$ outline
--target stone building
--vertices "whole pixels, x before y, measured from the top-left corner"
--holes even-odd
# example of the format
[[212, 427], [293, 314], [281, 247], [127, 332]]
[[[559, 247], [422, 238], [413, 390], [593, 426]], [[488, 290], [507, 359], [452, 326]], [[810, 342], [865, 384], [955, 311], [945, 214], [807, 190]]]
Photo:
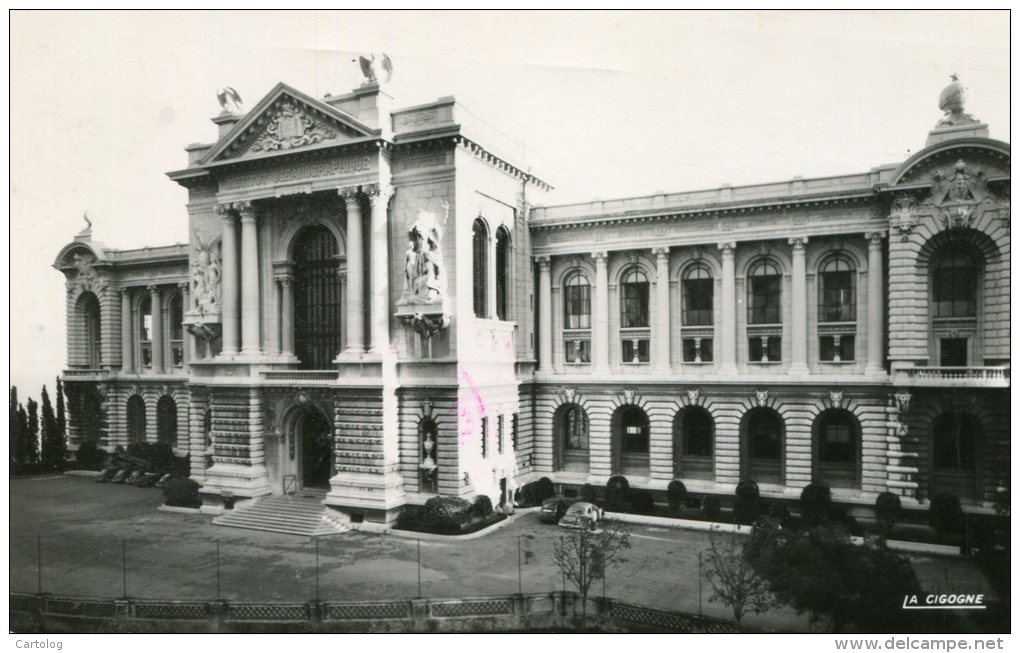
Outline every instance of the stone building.
[[1009, 476], [1009, 144], [988, 138], [988, 127], [964, 112], [961, 86], [954, 80], [939, 97], [944, 116], [912, 158], [856, 174], [555, 206], [542, 205], [547, 186], [508, 144], [450, 98], [400, 109], [371, 75], [351, 94], [314, 98], [281, 83], [247, 113], [222, 93], [216, 142], [187, 146], [188, 165], [168, 176], [187, 189], [190, 244], [137, 250], [109, 250], [84, 231], [62, 249], [54, 264], [67, 278], [69, 434], [72, 446], [89, 439], [109, 450], [143, 440], [168, 442], [189, 460], [206, 502], [319, 490], [324, 504], [354, 521], [391, 522], [403, 507], [439, 494], [488, 495], [499, 505], [524, 483], [546, 475], [569, 490], [623, 473], [634, 487], [660, 491], [679, 477], [691, 492], [729, 496], [740, 477], [756, 479], [764, 497], [796, 497], [813, 478], [832, 486], [835, 500], [863, 507], [888, 490], [916, 508], [941, 491], [959, 495], [971, 510], [985, 510]]

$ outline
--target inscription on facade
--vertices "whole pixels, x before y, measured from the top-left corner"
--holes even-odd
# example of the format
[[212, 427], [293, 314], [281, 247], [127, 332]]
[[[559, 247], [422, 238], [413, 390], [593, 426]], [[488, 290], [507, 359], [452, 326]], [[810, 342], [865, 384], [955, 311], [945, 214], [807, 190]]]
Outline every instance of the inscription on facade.
[[350, 158], [339, 159], [259, 171], [225, 177], [220, 182], [220, 191], [240, 190], [331, 177], [350, 175], [372, 170], [372, 156]]
[[439, 113], [437, 109], [431, 109], [410, 113], [399, 114], [395, 118], [395, 129], [398, 131], [417, 128], [422, 126], [434, 124], [439, 121]]

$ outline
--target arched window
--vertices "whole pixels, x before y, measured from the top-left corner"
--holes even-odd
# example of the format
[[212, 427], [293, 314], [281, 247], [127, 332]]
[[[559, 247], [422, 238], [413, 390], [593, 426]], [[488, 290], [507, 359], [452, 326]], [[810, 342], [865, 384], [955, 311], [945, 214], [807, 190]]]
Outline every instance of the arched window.
[[767, 408], [755, 408], [748, 413], [744, 420], [744, 437], [743, 458], [745, 475], [755, 481], [771, 483], [783, 483], [783, 470], [784, 428], [782, 418], [774, 410]]
[[510, 315], [509, 304], [510, 282], [510, 236], [506, 228], [501, 226], [496, 231], [495, 272], [496, 276], [496, 304], [497, 320], [508, 320]]
[[754, 263], [748, 271], [747, 280], [748, 324], [748, 353], [749, 361], [763, 363], [780, 361], [782, 356], [782, 276], [776, 262], [766, 257]]
[[622, 362], [627, 363], [643, 363], [649, 361], [650, 348], [649, 317], [649, 283], [647, 277], [640, 268], [632, 267], [623, 274], [620, 285], [621, 313], [621, 344]]
[[932, 277], [933, 316], [938, 318], [976, 317], [978, 267], [971, 252], [961, 249], [951, 249], [936, 260]]
[[78, 301], [85, 341], [85, 364], [91, 369], [97, 369], [101, 367], [101, 320], [100, 305], [97, 297], [91, 291], [82, 294]]
[[176, 367], [182, 366], [184, 362], [183, 335], [183, 315], [184, 311], [183, 302], [183, 297], [179, 292], [171, 298], [169, 306], [169, 331], [171, 347], [172, 365]]
[[828, 410], [819, 415], [815, 423], [815, 437], [814, 456], [815, 464], [814, 477], [832, 487], [855, 487], [859, 484], [860, 438], [860, 427], [855, 417], [846, 410]]
[[711, 414], [702, 407], [692, 406], [678, 413], [674, 421], [674, 475], [685, 478], [713, 479], [714, 426]]
[[298, 358], [302, 369], [328, 370], [342, 346], [341, 322], [342, 306], [336, 238], [325, 225], [313, 225], [304, 228], [297, 237], [293, 245], [294, 271], [293, 284], [294, 288], [293, 307], [294, 352]]
[[146, 411], [144, 400], [139, 395], [132, 395], [127, 402], [127, 407], [128, 445], [146, 442]]
[[176, 448], [177, 444], [177, 407], [175, 401], [169, 395], [164, 395], [157, 401], [157, 438], [159, 442], [166, 443], [172, 447]]
[[647, 414], [640, 408], [636, 406], [623, 406], [614, 413], [612, 438], [614, 465], [613, 474], [633, 474], [643, 476], [648, 475], [649, 463], [649, 440], [650, 426]]
[[683, 289], [682, 322], [683, 326], [697, 326], [712, 325], [713, 319], [714, 283], [709, 269], [703, 265], [695, 265], [685, 271], [683, 277]]
[[559, 407], [554, 420], [555, 456], [554, 467], [556, 471], [588, 472], [589, 429], [589, 420], [587, 414], [583, 408], [576, 404], [567, 404]]
[[438, 428], [434, 420], [430, 418], [423, 418], [419, 423], [418, 429], [420, 446], [419, 447], [420, 458], [419, 467], [419, 491], [434, 493], [438, 491], [438, 457], [437, 453], [438, 437]]
[[590, 363], [591, 323], [591, 313], [590, 286], [587, 277], [579, 270], [575, 270], [567, 274], [563, 284], [564, 326], [564, 343], [565, 361], [569, 363]]
[[153, 336], [153, 327], [152, 304], [150, 292], [144, 292], [139, 304], [138, 315], [138, 326], [141, 360], [142, 365], [146, 367], [151, 367], [153, 362], [152, 340]]
[[487, 299], [488, 295], [488, 231], [483, 220], [479, 218], [473, 222], [472, 251], [473, 295], [473, 307], [475, 316], [481, 318], [488, 317]]
[[853, 264], [847, 257], [840, 255], [830, 257], [824, 262], [819, 271], [819, 322], [851, 322], [856, 320], [856, 274]]

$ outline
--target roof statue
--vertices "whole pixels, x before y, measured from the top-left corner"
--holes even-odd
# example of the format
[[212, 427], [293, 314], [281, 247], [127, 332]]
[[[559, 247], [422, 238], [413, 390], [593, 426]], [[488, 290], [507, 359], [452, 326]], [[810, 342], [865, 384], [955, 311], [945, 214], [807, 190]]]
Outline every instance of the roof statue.
[[238, 92], [231, 87], [228, 86], [217, 89], [217, 98], [224, 113], [238, 114], [243, 113], [242, 100]]
[[89, 219], [87, 210], [83, 212], [83, 218], [86, 224], [86, 226], [82, 231], [78, 233], [76, 237], [79, 238], [91, 236], [92, 228], [92, 221]]
[[971, 115], [964, 112], [965, 95], [963, 86], [959, 81], [958, 77], [955, 73], [951, 75], [951, 83], [944, 88], [939, 97], [939, 107], [945, 114], [935, 127], [953, 126], [978, 122]]
[[392, 77], [392, 62], [386, 53], [380, 53], [377, 58], [375, 53], [370, 53], [366, 56], [359, 56], [359, 62], [362, 72], [365, 77], [364, 85], [374, 83], [388, 83]]

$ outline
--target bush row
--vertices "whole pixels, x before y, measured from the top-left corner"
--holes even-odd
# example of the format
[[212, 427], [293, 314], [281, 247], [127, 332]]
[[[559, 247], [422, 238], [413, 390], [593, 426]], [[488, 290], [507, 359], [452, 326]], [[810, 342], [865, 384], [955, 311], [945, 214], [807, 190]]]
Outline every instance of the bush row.
[[470, 533], [479, 530], [505, 518], [505, 515], [494, 512], [489, 496], [479, 495], [471, 502], [457, 496], [439, 496], [429, 499], [424, 506], [406, 506], [398, 518], [396, 527], [399, 529], [446, 535], [457, 535]]

